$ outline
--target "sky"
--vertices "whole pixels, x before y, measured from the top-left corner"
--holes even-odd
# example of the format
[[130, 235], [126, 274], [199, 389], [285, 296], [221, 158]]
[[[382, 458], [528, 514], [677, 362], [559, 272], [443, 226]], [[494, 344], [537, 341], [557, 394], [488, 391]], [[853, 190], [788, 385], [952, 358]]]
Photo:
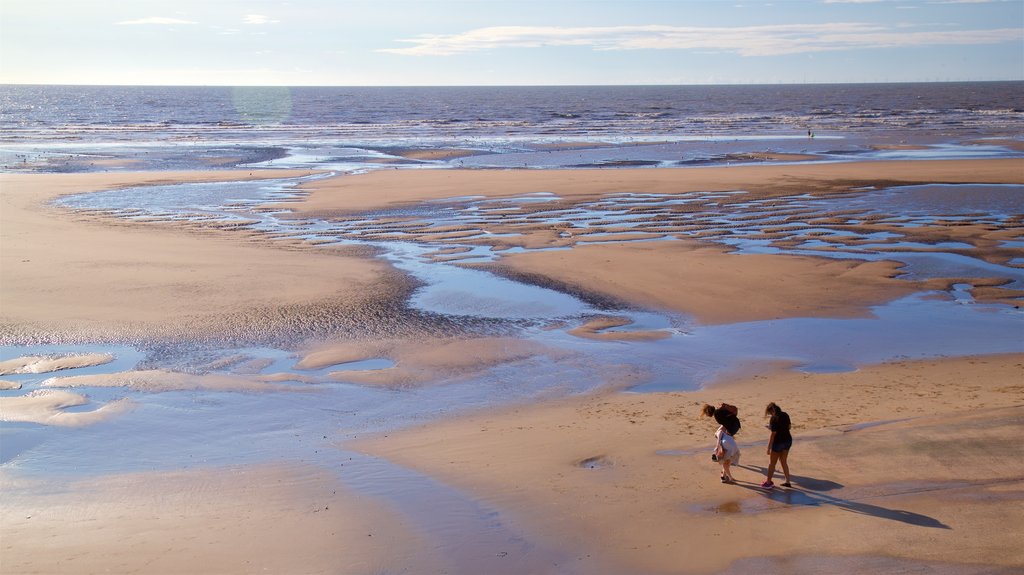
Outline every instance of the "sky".
[[1024, 80], [1024, 0], [775, 0], [767, 3], [738, 0], [13, 0], [0, 0], [0, 84], [248, 85], [589, 85], [802, 83]]

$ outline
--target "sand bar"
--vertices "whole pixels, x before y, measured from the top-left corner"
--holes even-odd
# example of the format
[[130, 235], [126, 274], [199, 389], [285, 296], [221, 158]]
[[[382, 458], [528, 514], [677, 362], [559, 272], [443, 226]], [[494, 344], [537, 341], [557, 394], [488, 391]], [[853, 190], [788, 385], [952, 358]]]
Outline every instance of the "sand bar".
[[732, 256], [727, 248], [690, 241], [674, 241], [576, 247], [572, 250], [537, 252], [508, 255], [491, 268], [517, 274], [540, 276], [581, 289], [604, 294], [637, 305], [686, 313], [705, 324], [725, 323], [796, 317], [851, 317], [868, 315], [868, 308], [922, 288], [913, 282], [891, 279], [897, 272], [897, 264], [890, 262], [857, 262], [808, 257], [753, 254]]

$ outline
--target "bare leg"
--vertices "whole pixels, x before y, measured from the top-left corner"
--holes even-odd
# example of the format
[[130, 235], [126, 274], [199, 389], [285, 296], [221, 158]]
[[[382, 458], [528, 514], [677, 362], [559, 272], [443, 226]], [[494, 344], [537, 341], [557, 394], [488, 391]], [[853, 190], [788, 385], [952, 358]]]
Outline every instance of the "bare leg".
[[[766, 481], [771, 481], [775, 472], [776, 466], [780, 458], [780, 452], [771, 451], [770, 456], [770, 463], [768, 468]], [[787, 475], [787, 481], [788, 479], [788, 473]]]
[[[781, 464], [782, 469], [785, 477], [786, 483], [790, 483], [790, 473], [787, 460], [789, 450], [787, 449], [778, 454], [778, 458]], [[773, 460], [776, 455], [777, 454], [773, 453]]]
[[722, 462], [723, 471], [723, 475], [729, 480], [733, 480], [730, 469], [730, 461], [727, 459], [723, 459]]

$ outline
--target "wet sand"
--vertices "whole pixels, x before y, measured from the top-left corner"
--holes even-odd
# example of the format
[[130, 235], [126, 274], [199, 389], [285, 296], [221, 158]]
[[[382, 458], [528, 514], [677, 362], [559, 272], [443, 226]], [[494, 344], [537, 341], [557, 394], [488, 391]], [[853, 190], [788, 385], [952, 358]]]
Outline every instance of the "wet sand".
[[58, 195], [132, 185], [190, 181], [214, 181], [306, 175], [306, 171], [222, 172], [215, 172], [30, 175], [0, 174], [2, 225], [0, 229], [2, 280], [0, 287], [0, 331], [8, 341], [126, 341], [164, 338], [186, 340], [207, 337], [269, 339], [290, 330], [301, 330], [310, 317], [349, 316], [352, 321], [389, 301], [400, 301], [404, 293], [398, 275], [381, 263], [365, 257], [325, 250], [316, 253], [252, 238], [241, 242], [238, 234], [225, 236], [212, 229], [185, 229], [76, 215], [47, 203]]
[[484, 337], [474, 338], [453, 338], [436, 337], [427, 339], [405, 340], [375, 340], [323, 342], [306, 351], [297, 368], [312, 369], [343, 366], [347, 363], [384, 358], [393, 365], [379, 369], [334, 371], [327, 376], [338, 381], [395, 388], [404, 388], [430, 383], [450, 383], [455, 379], [481, 373], [493, 367], [539, 356], [561, 356], [565, 353], [525, 339]]
[[[1024, 567], [1024, 555], [1018, 543], [1024, 531], [1024, 517], [1015, 511], [1024, 503], [1024, 384], [1024, 355], [1010, 355], [892, 363], [840, 374], [798, 374], [783, 369], [739, 377], [701, 391], [681, 393], [609, 393], [483, 413], [348, 444], [444, 480], [497, 507], [548, 541], [570, 550], [580, 573], [713, 573], [726, 572], [809, 573], [842, 570], [867, 574], [922, 569], [954, 573], [1009, 573]], [[743, 454], [734, 485], [721, 484], [710, 456], [715, 423], [697, 417], [701, 403], [725, 401], [739, 406], [743, 427], [737, 437]], [[763, 408], [776, 400], [792, 417], [796, 441], [790, 456], [794, 488], [759, 489], [767, 463]]]
[[803, 193], [829, 194], [869, 185], [899, 183], [1024, 183], [1024, 161], [1017, 159], [952, 160], [790, 164], [786, 165], [747, 165], [683, 169], [549, 170], [475, 170], [379, 171], [352, 177], [341, 177], [307, 183], [303, 187], [313, 193], [296, 207], [299, 214], [343, 214], [406, 205], [416, 202], [474, 195], [505, 197], [528, 193], [546, 192], [574, 199], [626, 192], [653, 194], [675, 194], [698, 191], [747, 190], [757, 197], [769, 197]]
[[388, 150], [395, 155], [412, 160], [423, 161], [431, 161], [450, 160], [477, 155], [485, 153], [477, 150], [461, 149], [400, 149], [398, 150]]
[[[507, 255], [484, 267], [510, 276], [551, 283], [633, 304], [687, 313], [708, 324], [792, 317], [850, 317], [866, 314], [869, 307], [923, 289], [945, 289], [957, 282], [973, 285], [972, 295], [980, 301], [1018, 304], [1024, 291], [1005, 286], [1006, 277], [940, 278], [929, 283], [894, 280], [901, 265], [883, 261], [867, 262], [767, 254], [729, 255], [732, 250], [691, 239], [711, 239], [750, 218], [743, 211], [766, 211], [774, 220], [751, 238], [766, 238], [791, 248], [801, 241], [814, 240], [824, 244], [819, 253], [844, 247], [856, 250], [869, 240], [825, 236], [820, 232], [809, 232], [799, 240], [788, 239], [790, 224], [805, 221], [844, 234], [903, 236], [919, 252], [941, 251], [933, 245], [954, 241], [966, 247], [955, 252], [1002, 265], [1020, 252], [996, 247], [1019, 236], [1020, 214], [1008, 225], [996, 226], [937, 216], [932, 221], [910, 226], [896, 213], [889, 217], [839, 210], [815, 214], [794, 206], [793, 196], [845, 199], [869, 189], [924, 183], [1024, 183], [1024, 161], [998, 160], [901, 161], [673, 169], [613, 170], [449, 170], [424, 172], [381, 172], [307, 183], [311, 195], [296, 208], [299, 215], [346, 219], [354, 211], [403, 207], [424, 200], [470, 197], [509, 198], [548, 193], [550, 200], [516, 211], [505, 210], [481, 223], [467, 221], [445, 228], [426, 219], [409, 221], [397, 218], [365, 237], [400, 237], [443, 244], [457, 239], [464, 244], [526, 249], [575, 247], [571, 250], [537, 251]], [[589, 223], [581, 229], [570, 224], [581, 203], [622, 194], [697, 194], [714, 195], [712, 206], [733, 206], [735, 224], [721, 224], [717, 207], [684, 206], [656, 212], [639, 202], [628, 211], [636, 216], [626, 227], [613, 221]], [[565, 215], [556, 223], [539, 216], [561, 210]], [[610, 244], [608, 241], [641, 239], [674, 241]], [[896, 244], [875, 250], [903, 250]], [[755, 201], [762, 203], [755, 208], [742, 207]]]
[[665, 309], [685, 313], [705, 324], [727, 323], [796, 317], [852, 317], [869, 315], [868, 308], [921, 289], [919, 283], [893, 279], [898, 266], [891, 262], [856, 262], [807, 257], [757, 254], [731, 255], [730, 250], [693, 241], [680, 242], [651, 242], [596, 246], [584, 245], [571, 250], [512, 254], [491, 267], [499, 271], [545, 277], [652, 309]]
[[323, 573], [440, 572], [446, 565], [394, 511], [377, 501], [359, 497], [343, 487], [331, 474], [314, 466], [289, 463], [234, 468], [126, 474], [83, 479], [68, 483], [23, 477], [8, 473], [0, 475], [5, 505], [0, 509], [2, 572], [22, 574], [147, 573]]
[[16, 397], [0, 397], [0, 422], [31, 423], [67, 427], [80, 427], [95, 424], [109, 419], [132, 408], [133, 402], [125, 398], [111, 401], [90, 411], [70, 412], [68, 408], [90, 404], [86, 396], [68, 391], [41, 389]]

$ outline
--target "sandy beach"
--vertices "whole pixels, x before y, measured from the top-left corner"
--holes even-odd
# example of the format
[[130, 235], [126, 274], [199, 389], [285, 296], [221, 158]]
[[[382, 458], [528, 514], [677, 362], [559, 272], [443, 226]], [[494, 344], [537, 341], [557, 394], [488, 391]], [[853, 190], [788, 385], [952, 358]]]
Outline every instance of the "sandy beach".
[[[837, 572], [889, 573], [928, 569], [953, 573], [1010, 573], [1024, 566], [1017, 542], [1024, 531], [1024, 520], [1015, 510], [1024, 495], [1024, 467], [1021, 463], [1024, 356], [1014, 355], [885, 364], [845, 374], [797, 374], [783, 369], [739, 378], [697, 392], [644, 394], [610, 393], [471, 416], [356, 443], [357, 447], [437, 476], [472, 493], [574, 551], [574, 564], [589, 573], [809, 573], [832, 570], [828, 557], [840, 557]], [[743, 455], [735, 486], [718, 482], [718, 466], [709, 460], [716, 423], [698, 417], [700, 405], [725, 401], [739, 406], [743, 427], [737, 437]], [[796, 442], [789, 456], [794, 488], [759, 489], [767, 463], [764, 406], [770, 401], [776, 401], [793, 417]], [[986, 445], [998, 444], [1005, 457], [991, 457]]]
[[[188, 373], [143, 369], [47, 380], [39, 389], [6, 391], [0, 409], [3, 421], [44, 423], [70, 435], [162, 409], [149, 399], [168, 392], [206, 410], [202, 392], [220, 392], [216, 404], [275, 392], [302, 409], [331, 408], [332, 434], [317, 434], [318, 450], [353, 450], [411, 470], [494, 511], [493, 523], [515, 527], [516, 546], [473, 549], [482, 559], [460, 563], [436, 546], [430, 527], [412, 520], [400, 501], [358, 492], [309, 449], [299, 464], [283, 455], [261, 463], [124, 473], [117, 470], [40, 482], [10, 465], [0, 471], [5, 502], [0, 520], [0, 571], [7, 573], [175, 572], [432, 573], [450, 572], [537, 573], [1012, 573], [1023, 569], [1024, 501], [1024, 355], [1016, 353], [895, 361], [840, 373], [799, 373], [791, 361], [737, 371], [697, 391], [629, 393], [611, 371], [585, 395], [550, 393], [542, 400], [447, 415], [383, 435], [345, 428], [345, 405], [322, 405], [328, 385], [363, 386], [377, 393], [414, 394], [501, 367], [512, 388], [523, 362], [572, 363], [573, 354], [505, 333], [443, 333], [429, 314], [402, 323], [413, 280], [368, 249], [269, 237], [206, 223], [133, 221], [60, 209], [47, 203], [59, 195], [143, 184], [298, 176], [305, 170], [0, 175], [0, 302], [0, 330], [6, 343], [191, 342], [238, 341], [240, 346], [280, 344], [299, 358], [291, 373], [246, 372], [244, 358], [222, 363], [243, 366], [226, 375], [207, 364]], [[845, 200], [884, 186], [937, 183], [1024, 184], [1024, 160], [1006, 159], [785, 164], [683, 169], [548, 170], [388, 170], [308, 182], [291, 218], [345, 222], [363, 212], [455, 198], [549, 194], [550, 201], [463, 225], [427, 225], [413, 215], [354, 225], [353, 235], [404, 238], [438, 248], [437, 261], [458, 261], [461, 251], [445, 249], [451, 238], [494, 249], [495, 261], [464, 264], [625, 308], [665, 310], [706, 326], [791, 318], [866, 318], [880, 305], [923, 290], [950, 302], [952, 285], [965, 285], [974, 302], [1020, 306], [1022, 293], [996, 274], [908, 281], [894, 262], [765, 253], [742, 254], [710, 239], [757, 207], [771, 219], [757, 237], [792, 247], [785, 217], [810, 219], [822, 228], [888, 238], [898, 232], [925, 255], [944, 249], [985, 264], [1010, 265], [1021, 252], [1001, 244], [1022, 238], [1020, 214], [999, 225], [935, 217], [925, 224], [837, 208], [818, 214], [800, 213], [792, 196]], [[625, 194], [710, 195], [713, 200], [669, 206], [693, 218], [670, 224], [651, 206], [632, 206], [630, 227], [613, 219], [588, 231], [550, 222], [549, 215]], [[723, 486], [709, 457], [714, 425], [697, 417], [700, 404], [725, 401], [741, 407], [739, 484]], [[758, 489], [766, 463], [763, 406], [777, 401], [794, 419], [793, 488]], [[589, 343], [643, 346], [665, 341], [668, 330], [606, 331], [622, 322], [612, 314], [543, 327]], [[73, 358], [1, 358], [5, 374], [105, 365], [102, 354]], [[67, 411], [112, 388], [125, 393], [89, 412]], [[814, 245], [828, 251], [874, 245], [841, 236]], [[339, 365], [383, 360], [388, 366], [342, 371]], [[277, 441], [294, 431], [284, 423], [265, 436]]]

